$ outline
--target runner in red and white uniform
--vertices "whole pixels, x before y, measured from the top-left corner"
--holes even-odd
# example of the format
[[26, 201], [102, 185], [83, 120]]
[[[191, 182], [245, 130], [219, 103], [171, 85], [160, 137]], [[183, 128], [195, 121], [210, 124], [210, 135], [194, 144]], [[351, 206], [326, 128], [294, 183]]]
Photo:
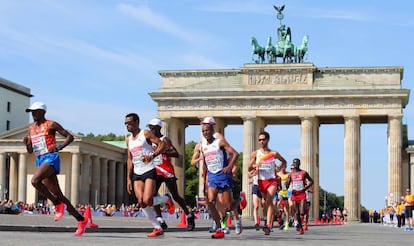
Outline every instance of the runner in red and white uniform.
[[[160, 119], [154, 118], [148, 123], [148, 127], [156, 137], [160, 138], [165, 144], [165, 150], [159, 155], [154, 158], [154, 161], [157, 174], [156, 185], [156, 195], [163, 182], [166, 185], [173, 199], [179, 204], [183, 211], [186, 215], [187, 223], [187, 229], [190, 231], [194, 230], [195, 227], [194, 214], [190, 212], [184, 199], [179, 195], [176, 180], [175, 172], [174, 167], [171, 161], [171, 157], [176, 158], [179, 156], [178, 152], [174, 146], [169, 138], [165, 136], [161, 133], [162, 122]], [[160, 205], [154, 205], [154, 209], [157, 215], [157, 219], [164, 230], [168, 227], [163, 219], [162, 220]], [[170, 210], [173, 207], [170, 203], [168, 206]]]
[[302, 225], [302, 219], [305, 215], [306, 209], [306, 192], [313, 184], [313, 180], [308, 173], [304, 170], [300, 169], [300, 159], [295, 158], [291, 166], [291, 179], [292, 193], [291, 198], [293, 205], [296, 209], [296, 217], [299, 229], [297, 234], [303, 234], [304, 232]]
[[[264, 225], [264, 229], [265, 235], [269, 235], [273, 224], [273, 218], [275, 213], [273, 203], [273, 198], [278, 190], [280, 185], [276, 173], [282, 165], [286, 165], [286, 161], [279, 153], [275, 151], [271, 151], [268, 145], [270, 138], [269, 132], [262, 131], [264, 132], [259, 133], [258, 138], [259, 144], [261, 148], [257, 150], [252, 152], [250, 161], [248, 169], [250, 171], [254, 170], [256, 171], [255, 175], [258, 175], [258, 188], [262, 195], [265, 201], [265, 208], [267, 220], [267, 225]], [[280, 163], [276, 162], [278, 159]]]

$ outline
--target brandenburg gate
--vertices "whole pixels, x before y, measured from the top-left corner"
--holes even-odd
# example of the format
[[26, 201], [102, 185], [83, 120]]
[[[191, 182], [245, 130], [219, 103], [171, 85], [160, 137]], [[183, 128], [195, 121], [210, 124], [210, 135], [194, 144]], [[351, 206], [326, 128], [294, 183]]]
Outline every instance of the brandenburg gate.
[[[314, 216], [319, 214], [319, 128], [321, 124], [344, 124], [344, 205], [348, 210], [348, 219], [357, 221], [360, 215], [361, 193], [361, 155], [360, 138], [361, 124], [380, 123], [388, 123], [388, 192], [393, 193], [395, 197], [400, 197], [404, 188], [408, 186], [408, 160], [406, 166], [402, 144], [403, 136], [403, 108], [408, 104], [409, 90], [401, 87], [403, 67], [351, 67], [319, 68], [310, 63], [259, 64], [253, 63], [244, 65], [238, 69], [189, 70], [161, 71], [161, 88], [156, 92], [149, 93], [158, 106], [158, 115], [164, 122], [163, 130], [169, 136], [180, 153], [184, 153], [185, 139], [185, 128], [189, 125], [198, 125], [202, 117], [214, 116], [217, 122], [216, 130], [223, 133], [226, 125], [243, 125], [243, 166], [242, 190], [248, 195], [247, 199], [251, 202], [251, 188], [247, 176], [247, 169], [251, 152], [257, 148], [257, 135], [268, 125], [301, 124], [301, 167], [309, 172], [315, 181], [311, 212]], [[175, 159], [176, 172], [180, 182], [179, 187], [184, 187], [184, 158]], [[243, 216], [252, 217], [252, 203], [248, 202], [247, 211]]]

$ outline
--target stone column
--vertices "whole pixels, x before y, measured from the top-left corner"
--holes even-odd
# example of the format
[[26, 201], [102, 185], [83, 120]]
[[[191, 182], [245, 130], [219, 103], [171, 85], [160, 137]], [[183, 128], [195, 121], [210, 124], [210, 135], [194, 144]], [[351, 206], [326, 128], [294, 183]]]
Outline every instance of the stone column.
[[225, 119], [215, 117], [216, 124], [215, 127], [215, 132], [219, 132], [220, 133], [224, 136], [225, 135], [225, 131], [226, 123], [224, 120]]
[[[255, 133], [256, 128], [255, 124], [256, 124], [256, 117], [244, 117], [243, 120], [243, 162], [242, 173], [247, 176], [248, 170], [248, 166], [250, 161], [251, 153], [254, 151], [256, 139], [257, 137]], [[252, 186], [247, 178], [242, 180], [242, 190], [245, 191], [247, 201], [249, 201], [245, 210], [248, 213], [244, 213], [243, 216], [245, 218], [249, 218], [249, 219], [253, 218], [253, 214], [252, 197], [251, 192], [252, 194]]]
[[[184, 198], [185, 176], [185, 157], [184, 159], [185, 151], [185, 129], [187, 126], [182, 120], [175, 118], [171, 118], [167, 121], [165, 121], [168, 125], [168, 133], [167, 135], [170, 139], [173, 145], [177, 150], [179, 154], [179, 158], [171, 158], [171, 161], [174, 167], [175, 175], [177, 179], [177, 185], [178, 193]], [[160, 194], [164, 194], [167, 190], [164, 185], [159, 192]]]
[[9, 154], [10, 158], [10, 166], [9, 185], [9, 199], [16, 201], [17, 199], [18, 178], [18, 162], [16, 153], [11, 153]]
[[107, 204], [107, 200], [108, 194], [107, 195], [108, 189], [108, 159], [106, 158], [101, 158], [100, 161], [101, 168], [100, 169], [100, 201], [99, 199], [100, 204]]
[[409, 158], [410, 162], [409, 163], [409, 167], [410, 171], [409, 172], [410, 175], [409, 180], [412, 182], [410, 182], [408, 187], [409, 187], [411, 191], [414, 191], [414, 153], [410, 153], [410, 157]]
[[70, 199], [72, 204], [75, 205], [79, 203], [79, 193], [80, 185], [79, 187], [80, 181], [80, 154], [81, 153], [77, 152], [76, 153], [72, 153], [71, 172], [71, 188]]
[[115, 201], [118, 208], [124, 201], [124, 194], [126, 190], [126, 182], [125, 177], [126, 179], [125, 167], [125, 163], [119, 162], [117, 162], [116, 165], [116, 186]]
[[402, 187], [401, 179], [402, 171], [402, 165], [401, 161], [402, 151], [402, 115], [388, 115], [388, 158], [389, 156], [388, 165], [388, 171], [389, 175], [388, 180], [388, 187], [389, 193], [392, 193], [394, 198], [398, 199], [401, 195]]
[[[307, 171], [311, 177], [314, 177], [314, 156], [315, 158], [313, 146], [314, 148], [314, 121], [315, 117], [311, 116], [304, 116], [306, 117], [301, 117], [301, 168]], [[310, 218], [313, 218], [313, 210], [310, 210]]]
[[89, 196], [90, 190], [90, 173], [91, 159], [89, 154], [82, 154], [81, 174], [81, 180], [80, 199], [80, 203], [85, 204], [89, 204], [90, 202]]
[[5, 188], [6, 190], [8, 186], [6, 183], [6, 153], [1, 152], [0, 155], [0, 183], [1, 187], [0, 192], [0, 200], [4, 200], [5, 198]]
[[27, 154], [25, 153], [20, 153], [19, 155], [19, 159], [18, 178], [18, 200], [15, 202], [19, 201], [23, 201], [23, 202], [27, 201]]
[[314, 121], [314, 117], [301, 117], [301, 169], [303, 169], [307, 171], [312, 178], [314, 173], [313, 171], [314, 157], [313, 149], [314, 139], [313, 133], [314, 133], [313, 125]]
[[92, 156], [92, 167], [91, 182], [90, 198], [91, 204], [95, 207], [99, 204], [100, 186], [100, 161], [98, 156]]
[[319, 166], [319, 129], [320, 125], [319, 123], [319, 119], [315, 117], [313, 125], [313, 133], [314, 139], [313, 137], [314, 142], [313, 144], [314, 164], [313, 175], [312, 177], [314, 181], [313, 189], [313, 193], [311, 193], [311, 212], [314, 212], [309, 215], [314, 215], [309, 217], [315, 219], [315, 218], [319, 218], [319, 207], [320, 203], [319, 196], [320, 191]]
[[360, 154], [360, 120], [358, 116], [345, 116], [345, 128], [344, 151], [344, 207], [348, 209], [348, 220], [355, 221], [359, 219], [360, 211], [360, 195], [359, 176], [360, 168], [359, 170]]
[[115, 204], [116, 183], [116, 164], [114, 160], [109, 160], [108, 165], [109, 166], [108, 169], [108, 203]]

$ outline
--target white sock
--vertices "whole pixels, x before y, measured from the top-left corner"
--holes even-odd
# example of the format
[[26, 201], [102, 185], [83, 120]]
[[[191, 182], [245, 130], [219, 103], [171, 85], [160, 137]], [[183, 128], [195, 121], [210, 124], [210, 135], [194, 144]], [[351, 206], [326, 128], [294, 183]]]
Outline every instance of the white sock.
[[162, 217], [157, 217], [156, 219], [159, 223], [163, 223], [164, 221]]
[[156, 218], [156, 215], [152, 207], [146, 206], [148, 207], [142, 208], [143, 212], [145, 215], [149, 220], [153, 226], [154, 228], [161, 229], [161, 227], [158, 222]]

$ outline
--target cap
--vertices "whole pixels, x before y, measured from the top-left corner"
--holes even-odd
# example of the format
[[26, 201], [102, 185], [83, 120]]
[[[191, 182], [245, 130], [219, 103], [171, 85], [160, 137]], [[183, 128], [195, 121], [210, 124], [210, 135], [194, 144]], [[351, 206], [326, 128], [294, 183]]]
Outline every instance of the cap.
[[26, 112], [30, 112], [32, 111], [41, 109], [42, 110], [47, 111], [47, 107], [46, 104], [45, 104], [42, 102], [34, 102], [30, 107], [25, 110]]
[[199, 123], [202, 124], [208, 124], [215, 125], [216, 123], [216, 122], [213, 117], [206, 117], [203, 119], [204, 120]]
[[162, 121], [159, 119], [155, 118], [151, 120], [147, 125], [158, 126], [162, 127]]

